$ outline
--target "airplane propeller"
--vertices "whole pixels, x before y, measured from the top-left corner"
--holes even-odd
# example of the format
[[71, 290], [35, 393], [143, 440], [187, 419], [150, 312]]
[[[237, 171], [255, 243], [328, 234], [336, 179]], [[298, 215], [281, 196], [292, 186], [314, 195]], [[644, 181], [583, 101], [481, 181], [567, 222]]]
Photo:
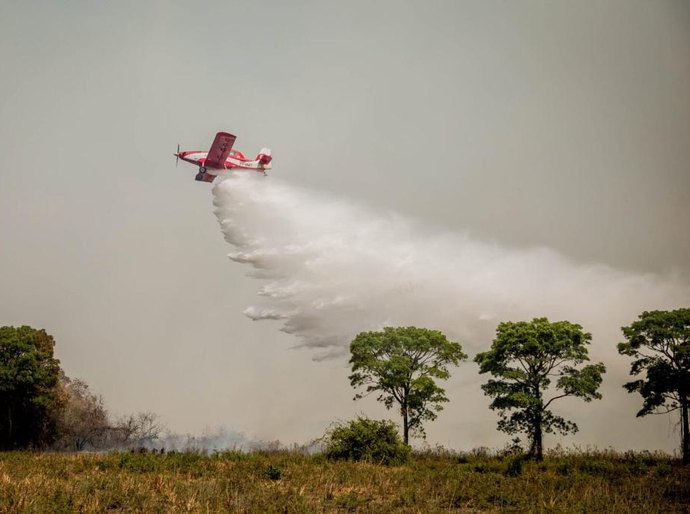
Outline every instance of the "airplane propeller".
[[175, 154], [176, 158], [176, 167], [178, 166], [179, 160], [180, 146], [178, 143], [177, 148], [177, 153]]

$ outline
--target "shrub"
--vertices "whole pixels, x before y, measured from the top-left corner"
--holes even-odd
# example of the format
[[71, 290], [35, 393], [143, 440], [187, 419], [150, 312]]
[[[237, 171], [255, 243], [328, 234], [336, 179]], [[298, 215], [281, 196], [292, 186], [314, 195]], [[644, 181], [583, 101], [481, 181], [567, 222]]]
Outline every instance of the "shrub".
[[521, 441], [519, 437], [517, 437], [512, 439], [510, 443], [506, 444], [504, 448], [498, 452], [497, 451], [497, 456], [502, 457], [511, 457], [520, 456], [524, 453], [524, 449], [522, 447]]
[[672, 468], [670, 464], [666, 462], [662, 462], [656, 466], [655, 473], [656, 477], [664, 477], [669, 476], [672, 472]]
[[518, 456], [511, 458], [508, 462], [506, 469], [504, 473], [507, 476], [512, 477], [516, 477], [522, 475], [523, 460], [523, 456]]
[[556, 472], [562, 476], [566, 476], [572, 473], [573, 469], [573, 465], [571, 461], [565, 459], [561, 459], [556, 466]]
[[347, 423], [335, 424], [324, 436], [327, 457], [336, 460], [366, 461], [374, 463], [389, 465], [396, 465], [404, 463], [410, 455], [410, 447], [403, 443], [393, 422], [386, 420], [379, 421], [363, 417], [359, 417]]
[[266, 470], [265, 474], [267, 478], [274, 481], [281, 480], [282, 476], [282, 473], [280, 469], [270, 464]]

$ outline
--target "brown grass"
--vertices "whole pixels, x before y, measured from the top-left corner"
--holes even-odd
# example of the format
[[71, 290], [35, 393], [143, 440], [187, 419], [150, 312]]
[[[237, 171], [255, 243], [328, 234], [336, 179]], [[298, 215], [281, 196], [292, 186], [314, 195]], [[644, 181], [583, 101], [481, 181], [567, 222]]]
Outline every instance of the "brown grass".
[[667, 457], [647, 454], [617, 454], [610, 452], [551, 455], [543, 463], [516, 461], [517, 457], [498, 458], [481, 454], [431, 453], [415, 455], [405, 466], [388, 467], [365, 463], [331, 462], [320, 456], [309, 456], [288, 452], [246, 454], [235, 452], [207, 455], [183, 453], [165, 455], [118, 453], [104, 455], [13, 452], [0, 454], [0, 513], [125, 512], [408, 512], [690, 512], [690, 471]]

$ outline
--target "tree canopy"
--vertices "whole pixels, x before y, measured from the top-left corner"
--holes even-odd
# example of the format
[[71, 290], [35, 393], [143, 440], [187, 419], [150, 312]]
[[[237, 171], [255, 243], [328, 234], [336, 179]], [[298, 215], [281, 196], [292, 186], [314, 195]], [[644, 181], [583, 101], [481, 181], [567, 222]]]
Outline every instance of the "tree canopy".
[[690, 406], [690, 309], [683, 308], [670, 311], [645, 311], [630, 326], [621, 327], [626, 341], [618, 344], [618, 353], [635, 358], [630, 369], [631, 375], [643, 377], [624, 384], [629, 393], [638, 392], [643, 398], [643, 405], [637, 416], [671, 412], [680, 409], [681, 421], [681, 442], [683, 463], [690, 463], [690, 441], [688, 413]]
[[0, 450], [49, 447], [60, 450], [82, 450], [88, 448], [99, 449], [113, 447], [150, 446], [158, 439], [163, 427], [157, 415], [151, 412], [142, 412], [124, 417], [113, 424], [101, 397], [92, 393], [87, 383], [82, 380], [68, 378], [60, 368], [59, 361], [53, 357], [55, 340], [44, 331], [27, 326], [18, 327], [4, 326], [0, 328]]
[[59, 397], [57, 392], [59, 361], [53, 357], [54, 339], [43, 330], [39, 330], [26, 326], [19, 327], [3, 326], [0, 330], [0, 449], [6, 449], [32, 447], [44, 447], [52, 442], [55, 431], [55, 411], [59, 406]]
[[410, 432], [425, 437], [423, 422], [435, 420], [444, 402], [448, 401], [444, 389], [438, 386], [434, 379], [444, 380], [450, 377], [448, 369], [449, 364], [457, 365], [467, 358], [459, 343], [449, 341], [441, 331], [413, 327], [387, 327], [380, 331], [363, 332], [357, 335], [350, 345], [352, 373], [349, 378], [353, 387], [365, 387], [365, 391], [356, 395], [355, 400], [375, 392], [379, 393], [378, 399], [389, 409], [398, 404], [403, 420], [403, 440], [408, 445]]
[[[498, 429], [509, 434], [521, 432], [527, 433], [530, 440], [529, 456], [541, 459], [543, 455], [543, 433], [558, 432], [562, 434], [578, 431], [577, 425], [553, 413], [549, 408], [554, 401], [569, 396], [578, 397], [587, 402], [602, 398], [598, 390], [606, 367], [601, 363], [576, 367], [589, 359], [587, 347], [591, 340], [591, 334], [583, 332], [581, 326], [567, 321], [549, 322], [547, 318], [536, 318], [529, 322], [501, 322], [489, 351], [478, 354], [475, 358], [480, 367], [480, 374], [489, 373], [495, 377], [481, 386], [485, 394], [494, 398], [489, 408], [499, 411]], [[555, 379], [556, 393], [546, 399], [545, 394]]]

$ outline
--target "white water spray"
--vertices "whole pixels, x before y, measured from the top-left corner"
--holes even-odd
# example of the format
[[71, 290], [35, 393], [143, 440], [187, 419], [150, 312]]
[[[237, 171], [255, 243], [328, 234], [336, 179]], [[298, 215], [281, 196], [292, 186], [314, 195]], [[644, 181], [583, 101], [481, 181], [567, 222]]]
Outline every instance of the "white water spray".
[[539, 316], [576, 321], [592, 332], [610, 325], [614, 332], [634, 319], [642, 310], [677, 306], [690, 298], [687, 289], [654, 276], [620, 272], [604, 265], [579, 265], [546, 248], [517, 249], [475, 240], [463, 234], [443, 233], [426, 228], [389, 212], [377, 212], [353, 203], [285, 184], [278, 179], [243, 173], [226, 174], [213, 189], [216, 213], [226, 240], [236, 248], [229, 258], [254, 266], [253, 276], [265, 282], [258, 292], [265, 300], [244, 310], [251, 319], [283, 319], [283, 330], [300, 338], [304, 346], [319, 349], [317, 358], [346, 351], [351, 338], [359, 331], [399, 325], [415, 325], [439, 329], [463, 343], [471, 353], [484, 349], [489, 344], [498, 321], [530, 319]]
[[[569, 438], [567, 443], [649, 448], [651, 444], [673, 449], [676, 439], [667, 426], [669, 420], [659, 418], [638, 422], [636, 431], [624, 436], [641, 400], [625, 393], [620, 385], [629, 379], [629, 360], [617, 355], [616, 344], [622, 339], [620, 327], [631, 323], [643, 310], [676, 308], [690, 304], [690, 288], [669, 278], [620, 271], [602, 264], [579, 264], [547, 248], [520, 249], [479, 241], [461, 233], [443, 233], [392, 213], [378, 211], [321, 193], [291, 186], [275, 178], [245, 173], [226, 173], [213, 188], [215, 211], [226, 240], [234, 247], [230, 259], [253, 266], [250, 275], [260, 280], [261, 301], [244, 311], [252, 320], [282, 320], [282, 330], [299, 338], [301, 346], [311, 349], [316, 360], [348, 353], [349, 343], [357, 332], [389, 326], [412, 325], [440, 330], [461, 344], [471, 357], [489, 347], [499, 321], [527, 320], [538, 317], [577, 322], [594, 335], [590, 355], [593, 361], [603, 361], [608, 369], [602, 389], [605, 400], [591, 404], [565, 400], [556, 408], [580, 424], [582, 439]], [[465, 364], [446, 384], [451, 402], [440, 420], [433, 424], [437, 439], [455, 446], [500, 444], [499, 435], [492, 431], [495, 418], [478, 386], [483, 381], [473, 364]]]

